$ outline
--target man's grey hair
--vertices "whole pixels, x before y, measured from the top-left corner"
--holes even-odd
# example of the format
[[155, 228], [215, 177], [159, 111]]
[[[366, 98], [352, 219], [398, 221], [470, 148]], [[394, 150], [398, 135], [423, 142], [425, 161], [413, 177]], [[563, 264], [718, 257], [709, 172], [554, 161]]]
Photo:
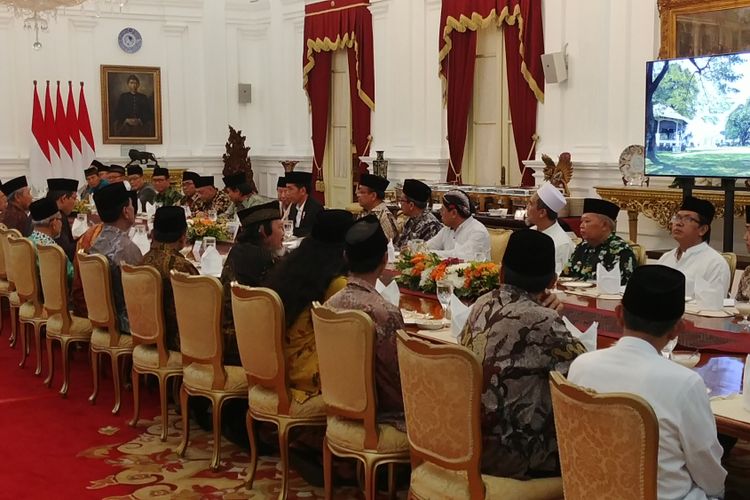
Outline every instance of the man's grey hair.
[[614, 220], [607, 216], [602, 214], [594, 214], [597, 215], [604, 223], [604, 224], [608, 226], [611, 232], [615, 232], [616, 230], [616, 223]]
[[8, 200], [10, 201], [14, 200], [19, 197], [20, 197], [24, 189], [28, 189], [28, 186], [24, 186], [14, 191], [8, 196]]
[[46, 218], [39, 221], [33, 220], [32, 223], [34, 227], [49, 227], [54, 220], [60, 218], [60, 217], [59, 213]]

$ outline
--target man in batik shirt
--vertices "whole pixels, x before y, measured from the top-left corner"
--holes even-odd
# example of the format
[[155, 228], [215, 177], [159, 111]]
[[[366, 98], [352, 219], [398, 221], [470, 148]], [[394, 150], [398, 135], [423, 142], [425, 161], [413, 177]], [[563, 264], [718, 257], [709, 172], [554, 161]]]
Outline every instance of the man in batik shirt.
[[379, 221], [388, 240], [394, 240], [398, 237], [399, 232], [395, 217], [389, 210], [384, 202], [385, 192], [390, 182], [387, 179], [371, 174], [362, 174], [356, 191], [357, 201], [363, 208], [364, 210], [360, 216], [362, 218], [371, 215], [376, 216]]
[[162, 277], [163, 287], [163, 305], [165, 324], [167, 348], [174, 351], [180, 351], [180, 343], [170, 271], [174, 270], [191, 275], [199, 275], [197, 269], [178, 251], [185, 246], [187, 225], [184, 208], [176, 206], [159, 207], [155, 213], [154, 221], [153, 238], [150, 249], [143, 258], [143, 265], [153, 266]]
[[601, 199], [585, 198], [580, 227], [582, 242], [577, 245], [566, 266], [560, 276], [571, 277], [581, 280], [596, 280], [597, 264], [601, 263], [610, 272], [615, 265], [619, 265], [621, 278], [621, 285], [625, 285], [629, 279], [636, 265], [635, 255], [627, 242], [615, 234], [617, 216], [619, 212], [619, 206], [606, 200]]
[[8, 202], [7, 207], [3, 214], [3, 218], [1, 222], [9, 229], [17, 229], [24, 237], [28, 237], [32, 232], [32, 220], [28, 213], [29, 207], [33, 199], [25, 176], [21, 176], [10, 180], [4, 183], [0, 187], [1, 192], [6, 195]]
[[[55, 238], [59, 237], [61, 233], [63, 225], [63, 215], [59, 210], [55, 201], [50, 198], [43, 198], [31, 203], [30, 208], [30, 212], [33, 226], [33, 230], [28, 239], [36, 246], [41, 245], [56, 245]], [[69, 285], [73, 276], [73, 267], [70, 260], [66, 260], [66, 273]]]
[[200, 177], [197, 173], [186, 171], [182, 175], [182, 181], [181, 183], [183, 195], [179, 203], [180, 206], [187, 206], [192, 213], [195, 209], [196, 204], [200, 198], [197, 192], [196, 183]]
[[232, 203], [229, 197], [223, 192], [216, 189], [214, 185], [214, 180], [213, 176], [201, 176], [196, 183], [196, 186], [199, 198], [195, 205], [195, 211], [206, 214], [210, 211], [215, 211], [217, 216], [224, 215], [229, 209]]
[[396, 345], [396, 330], [404, 328], [404, 322], [399, 308], [387, 302], [375, 288], [376, 281], [387, 264], [387, 245], [388, 241], [376, 216], [371, 215], [357, 221], [348, 231], [345, 240], [345, 252], [350, 269], [347, 286], [330, 298], [325, 305], [335, 309], [352, 309], [362, 311], [372, 317], [375, 327], [375, 386], [378, 404], [377, 413], [378, 421], [392, 424], [405, 432], [403, 403]]
[[137, 265], [141, 264], [143, 257], [138, 247], [133, 243], [128, 234], [135, 221], [135, 207], [138, 201], [136, 192], [127, 191], [123, 183], [115, 183], [107, 186], [94, 194], [94, 201], [99, 215], [103, 223], [102, 230], [89, 250], [89, 254], [100, 254], [106, 256], [109, 262], [114, 308], [117, 313], [120, 333], [129, 334], [130, 332], [122, 285], [120, 266], [122, 262], [132, 265]]
[[168, 169], [156, 166], [154, 169], [152, 176], [152, 184], [157, 193], [154, 199], [154, 203], [163, 206], [171, 206], [179, 204], [182, 196], [176, 189], [171, 186], [170, 181], [170, 174]]
[[[743, 273], [736, 294], [736, 300], [741, 301], [746, 301], [750, 300], [750, 266], [748, 266]], [[748, 251], [750, 251], [750, 205], [745, 206], [745, 217], [746, 219], [744, 239]]]
[[257, 190], [252, 179], [248, 182], [247, 177], [245, 172], [239, 172], [222, 178], [225, 186], [224, 192], [232, 202], [225, 213], [225, 217], [232, 218], [239, 211], [250, 207], [256, 205], [264, 203], [271, 200], [257, 194]]
[[510, 237], [501, 268], [501, 285], [495, 290], [480, 297], [472, 308], [465, 327], [459, 337], [459, 343], [473, 351], [481, 361], [483, 366], [482, 429], [483, 439], [481, 469], [483, 474], [521, 479], [560, 476], [560, 469], [548, 377], [550, 372], [556, 370], [566, 375], [572, 359], [586, 351], [584, 346], [568, 332], [554, 307], [557, 303], [546, 290], [555, 284], [555, 247], [552, 239], [541, 232], [525, 229], [514, 232]]
[[405, 179], [401, 196], [399, 200], [401, 211], [408, 217], [399, 236], [394, 241], [394, 246], [399, 249], [412, 240], [418, 239], [426, 242], [434, 236], [442, 229], [443, 225], [432, 213], [429, 207], [431, 199], [431, 189], [424, 183], [415, 179]]

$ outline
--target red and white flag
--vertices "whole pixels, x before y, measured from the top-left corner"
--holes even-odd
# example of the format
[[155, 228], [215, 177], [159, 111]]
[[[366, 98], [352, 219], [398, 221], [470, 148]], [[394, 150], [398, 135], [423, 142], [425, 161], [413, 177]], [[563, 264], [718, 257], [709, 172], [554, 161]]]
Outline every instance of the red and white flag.
[[50, 148], [50, 173], [45, 177], [61, 177], [60, 147], [57, 135], [57, 130], [55, 124], [55, 117], [53, 109], [49, 86], [49, 81], [47, 81], [45, 96], [44, 116], [45, 130]]
[[81, 135], [78, 122], [72, 87], [72, 82], [68, 80], [68, 90], [66, 110], [66, 115], [67, 129], [70, 135], [71, 147], [71, 155], [73, 162], [73, 169], [71, 178], [80, 180], [84, 179], [83, 171], [88, 165], [82, 167]]
[[96, 157], [95, 147], [89, 114], [84, 93], [84, 83], [80, 81], [80, 89], [78, 105], [78, 126], [82, 140], [81, 143], [81, 170], [88, 168], [91, 163]]
[[55, 121], [55, 126], [57, 133], [57, 137], [60, 144], [60, 151], [61, 173], [61, 177], [71, 178], [74, 176], [73, 163], [73, 157], [71, 145], [71, 132], [68, 128], [65, 109], [60, 90], [60, 82], [57, 80]]
[[32, 136], [30, 146], [29, 162], [30, 172], [30, 185], [39, 190], [44, 189], [46, 185], [45, 179], [50, 176], [51, 171], [50, 156], [50, 146], [47, 135], [44, 118], [37, 88], [37, 82], [35, 79], [34, 83], [32, 117], [31, 128]]

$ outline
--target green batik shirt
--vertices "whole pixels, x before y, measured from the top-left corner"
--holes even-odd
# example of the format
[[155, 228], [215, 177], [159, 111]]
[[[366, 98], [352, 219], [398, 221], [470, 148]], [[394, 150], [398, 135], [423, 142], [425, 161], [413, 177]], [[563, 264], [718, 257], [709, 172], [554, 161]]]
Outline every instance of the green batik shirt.
[[260, 195], [254, 194], [239, 202], [232, 202], [232, 203], [227, 210], [224, 215], [228, 218], [233, 218], [236, 213], [240, 211], [251, 207], [257, 205], [272, 201], [273, 200]]
[[162, 193], [158, 193], [154, 199], [154, 203], [161, 203], [161, 206], [169, 206], [178, 205], [182, 198], [182, 194], [175, 189], [170, 187]]
[[627, 284], [636, 264], [635, 256], [629, 244], [613, 232], [602, 244], [594, 247], [588, 244], [585, 240], [578, 244], [561, 274], [562, 277], [571, 277], [581, 280], [596, 280], [597, 263], [601, 263], [608, 270], [612, 270], [618, 261], [621, 275], [621, 285]]

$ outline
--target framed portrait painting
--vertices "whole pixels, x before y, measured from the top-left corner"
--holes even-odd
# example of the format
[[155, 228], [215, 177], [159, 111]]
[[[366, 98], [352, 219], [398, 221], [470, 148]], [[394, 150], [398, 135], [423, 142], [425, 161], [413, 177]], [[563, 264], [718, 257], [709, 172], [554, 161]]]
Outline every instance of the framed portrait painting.
[[160, 83], [160, 67], [148, 67], [101, 65], [102, 128], [104, 144], [162, 144], [161, 89]]

